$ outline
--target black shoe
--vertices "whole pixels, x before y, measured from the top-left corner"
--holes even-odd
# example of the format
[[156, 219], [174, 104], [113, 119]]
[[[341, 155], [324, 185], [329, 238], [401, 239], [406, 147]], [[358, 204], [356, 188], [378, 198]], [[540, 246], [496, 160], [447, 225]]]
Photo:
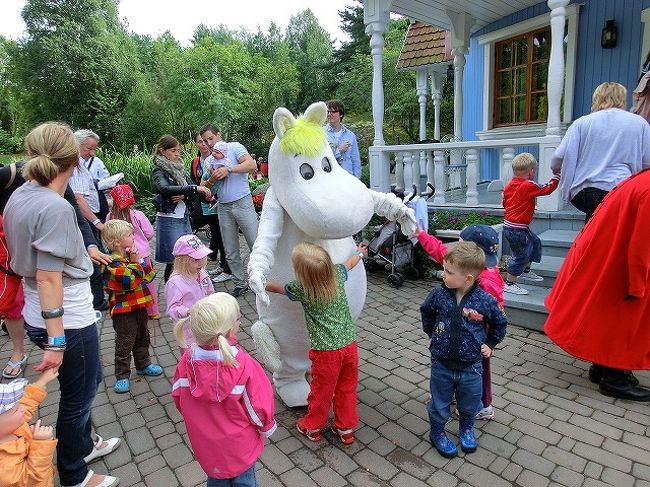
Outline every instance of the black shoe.
[[[603, 374], [603, 366], [596, 364], [592, 364], [589, 369], [588, 374], [589, 379], [592, 383], [599, 384], [601, 381]], [[634, 387], [639, 386], [639, 381], [630, 370], [624, 371], [626, 379], [628, 384]]]
[[104, 300], [100, 305], [94, 308], [97, 311], [106, 311], [109, 309], [109, 305], [108, 301]]
[[235, 297], [237, 297], [241, 296], [246, 293], [249, 289], [249, 288], [248, 284], [244, 283], [235, 286], [233, 290], [230, 294]]
[[602, 379], [599, 386], [599, 389], [602, 394], [606, 396], [633, 401], [646, 402], [650, 402], [650, 390], [641, 387], [633, 386], [628, 383], [611, 382], [606, 379]]

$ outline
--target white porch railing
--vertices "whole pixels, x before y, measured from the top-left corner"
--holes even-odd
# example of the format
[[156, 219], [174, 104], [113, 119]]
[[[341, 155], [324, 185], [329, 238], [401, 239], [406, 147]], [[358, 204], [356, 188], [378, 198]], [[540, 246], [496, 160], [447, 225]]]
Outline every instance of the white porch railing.
[[[371, 189], [386, 192], [391, 190], [391, 179], [389, 158], [393, 157], [395, 161], [395, 185], [397, 190], [407, 190], [415, 185], [421, 194], [426, 194], [428, 185], [436, 189], [431, 199], [434, 205], [444, 205], [449, 203], [448, 198], [452, 191], [464, 190], [465, 194], [464, 205], [469, 206], [479, 206], [477, 186], [479, 182], [481, 149], [489, 149], [499, 151], [499, 176], [488, 185], [488, 191], [501, 191], [512, 177], [511, 163], [519, 147], [537, 147], [539, 158], [538, 181], [546, 183], [552, 175], [550, 168], [551, 159], [555, 149], [560, 143], [561, 137], [557, 136], [536, 137], [482, 141], [417, 144], [370, 147], [370, 177]], [[552, 196], [541, 198], [538, 204], [539, 209], [555, 211], [563, 206], [555, 191]]]

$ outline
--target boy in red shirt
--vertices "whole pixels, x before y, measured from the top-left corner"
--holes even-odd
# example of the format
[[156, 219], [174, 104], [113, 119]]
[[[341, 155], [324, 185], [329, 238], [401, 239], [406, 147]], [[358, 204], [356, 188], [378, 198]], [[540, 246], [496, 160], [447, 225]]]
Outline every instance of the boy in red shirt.
[[540, 186], [533, 180], [537, 166], [537, 161], [531, 153], [522, 153], [513, 158], [512, 165], [514, 176], [505, 188], [503, 195], [503, 205], [505, 209], [503, 234], [510, 246], [511, 253], [504, 291], [510, 293], [524, 295], [530, 292], [517, 284], [518, 277], [532, 281], [542, 281], [543, 278], [530, 270], [530, 262], [541, 262], [541, 242], [538, 236], [530, 230], [529, 225], [533, 218], [537, 196], [549, 195], [557, 188], [560, 176], [555, 174], [546, 185]]

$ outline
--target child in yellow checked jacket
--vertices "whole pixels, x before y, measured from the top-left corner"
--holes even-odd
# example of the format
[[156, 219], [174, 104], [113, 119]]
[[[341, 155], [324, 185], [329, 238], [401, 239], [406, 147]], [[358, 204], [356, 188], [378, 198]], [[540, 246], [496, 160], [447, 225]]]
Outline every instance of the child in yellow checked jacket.
[[109, 307], [116, 335], [115, 354], [115, 372], [117, 381], [114, 388], [117, 393], [125, 393], [129, 391], [130, 364], [132, 354], [138, 375], [156, 376], [162, 374], [162, 368], [151, 362], [149, 351], [150, 337], [147, 325], [148, 319], [147, 308], [152, 302], [152, 296], [148, 286], [155, 276], [152, 266], [140, 256], [135, 245], [133, 227], [130, 223], [122, 220], [110, 220], [103, 226], [102, 237], [105, 244], [112, 252], [113, 261], [102, 268], [105, 287], [109, 295]]

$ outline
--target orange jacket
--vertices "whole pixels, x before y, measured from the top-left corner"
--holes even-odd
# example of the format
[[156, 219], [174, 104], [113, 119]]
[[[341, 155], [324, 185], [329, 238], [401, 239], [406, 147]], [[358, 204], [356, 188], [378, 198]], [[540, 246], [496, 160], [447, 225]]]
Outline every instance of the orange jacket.
[[22, 397], [19, 402], [25, 406], [25, 423], [12, 433], [19, 438], [0, 444], [0, 486], [5, 487], [52, 487], [55, 471], [52, 461], [57, 440], [34, 440], [28, 422], [32, 417], [35, 410], [45, 398], [47, 394], [46, 390], [34, 384], [28, 384]]

